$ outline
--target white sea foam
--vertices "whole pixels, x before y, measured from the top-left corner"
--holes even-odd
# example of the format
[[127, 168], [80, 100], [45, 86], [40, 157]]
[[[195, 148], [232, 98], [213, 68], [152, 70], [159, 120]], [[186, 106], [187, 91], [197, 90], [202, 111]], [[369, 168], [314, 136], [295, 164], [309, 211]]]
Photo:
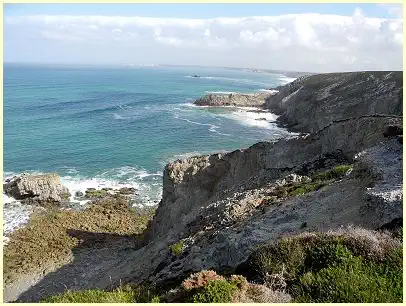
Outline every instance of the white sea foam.
[[16, 202], [17, 200], [11, 197], [10, 197], [3, 193], [3, 204], [9, 204], [13, 202]]
[[221, 127], [213, 124], [206, 123], [202, 123], [194, 121], [184, 118], [180, 117], [178, 114], [174, 114], [174, 118], [177, 119], [185, 121], [192, 124], [204, 126], [208, 126], [209, 128], [208, 130], [211, 132], [215, 133], [219, 135], [227, 136], [231, 136], [230, 134], [222, 133], [217, 130], [217, 129], [221, 129], [219, 128]]
[[261, 128], [268, 129], [274, 129], [276, 125], [272, 122], [274, 122], [278, 116], [274, 114], [267, 112], [254, 112], [251, 110], [247, 110], [239, 107], [236, 111], [229, 113], [217, 114], [220, 116], [228, 118], [234, 120], [238, 121], [240, 124], [248, 126]]
[[113, 115], [114, 119], [119, 120], [121, 120], [128, 119], [116, 113], [113, 113]]
[[230, 91], [205, 91], [205, 93], [212, 94], [222, 94], [227, 95], [232, 94], [236, 94], [236, 92]]
[[267, 92], [273, 94], [275, 94], [279, 92], [278, 90], [270, 89], [261, 89], [258, 91], [263, 92]]
[[285, 76], [281, 76], [279, 79], [282, 83], [283, 81], [283, 85], [287, 84], [294, 81], [295, 80], [297, 79], [295, 78]]
[[146, 205], [155, 204], [155, 201], [159, 200], [162, 194], [162, 190], [159, 183], [156, 188], [152, 187], [153, 182], [157, 181], [161, 182], [162, 177], [162, 173], [159, 172], [155, 173], [150, 173], [143, 169], [129, 166], [123, 166], [125, 167], [115, 168], [99, 174], [94, 177], [90, 178], [74, 176], [65, 176], [61, 178], [62, 184], [68, 188], [71, 194], [70, 201], [84, 205], [88, 202], [86, 201], [79, 201], [74, 198], [76, 192], [80, 192], [84, 193], [88, 188], [93, 188], [97, 189], [106, 188], [119, 189], [125, 187], [131, 187], [136, 189], [139, 196], [139, 201]]
[[[25, 225], [28, 221], [31, 215], [35, 209], [39, 210], [43, 208], [38, 207], [30, 206], [32, 205], [23, 204], [19, 201], [17, 201], [12, 198], [8, 197], [3, 193], [3, 198], [4, 203], [3, 208], [3, 235], [4, 233], [3, 244], [6, 245], [9, 241], [8, 237], [11, 233]], [[4, 201], [5, 199], [9, 201]]]
[[[118, 189], [124, 187], [132, 187], [137, 190], [138, 196], [135, 204], [140, 205], [155, 205], [160, 199], [162, 195], [162, 172], [152, 173], [136, 167], [126, 166], [124, 167], [116, 168], [99, 174], [91, 178], [80, 176], [76, 168], [70, 167], [63, 167], [63, 171], [69, 175], [61, 176], [61, 183], [68, 188], [71, 195], [70, 202], [82, 206], [87, 204], [89, 200], [79, 200], [75, 199], [75, 193], [79, 191], [83, 193], [89, 188], [101, 189], [102, 188], [109, 188]], [[30, 205], [24, 204], [8, 196], [3, 193], [3, 223], [5, 236], [26, 224], [34, 209], [42, 209]], [[5, 180], [18, 174], [14, 173], [9, 172], [4, 174]], [[42, 174], [38, 171], [26, 171], [33, 174]], [[8, 243], [8, 238], [3, 239], [3, 243]]]
[[179, 159], [184, 159], [200, 155], [202, 155], [202, 153], [195, 151], [191, 151], [193, 152], [188, 152], [180, 154], [175, 154], [170, 160], [170, 162], [172, 162]]

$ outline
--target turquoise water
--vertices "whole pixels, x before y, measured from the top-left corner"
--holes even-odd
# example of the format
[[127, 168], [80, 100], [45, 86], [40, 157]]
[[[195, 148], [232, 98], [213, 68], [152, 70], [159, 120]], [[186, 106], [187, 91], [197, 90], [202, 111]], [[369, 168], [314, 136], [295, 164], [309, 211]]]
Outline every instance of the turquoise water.
[[[82, 190], [87, 187], [129, 185], [139, 188], [141, 201], [158, 200], [161, 192], [162, 170], [167, 162], [186, 156], [247, 147], [258, 141], [273, 139], [288, 135], [285, 131], [266, 121], [257, 119], [266, 117], [268, 121], [277, 118], [271, 114], [252, 113], [244, 109], [227, 108], [219, 109], [197, 107], [190, 104], [193, 100], [209, 92], [253, 92], [287, 83], [288, 79], [282, 75], [235, 70], [208, 68], [165, 67], [103, 68], [44, 66], [28, 66], [5, 64], [4, 69], [4, 167], [5, 175], [24, 172], [58, 172], [71, 190]], [[199, 74], [201, 78], [190, 78], [194, 74]]]

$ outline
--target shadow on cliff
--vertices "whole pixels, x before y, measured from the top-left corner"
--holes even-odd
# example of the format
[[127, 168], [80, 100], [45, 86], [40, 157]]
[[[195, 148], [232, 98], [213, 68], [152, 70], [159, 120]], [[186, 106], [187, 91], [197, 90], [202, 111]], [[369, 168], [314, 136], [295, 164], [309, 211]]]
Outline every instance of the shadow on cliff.
[[76, 230], [67, 230], [68, 235], [76, 238], [80, 241], [78, 246], [72, 249], [72, 258], [71, 262], [48, 274], [36, 284], [20, 295], [17, 302], [37, 302], [49, 296], [64, 292], [66, 290], [82, 290], [91, 289], [99, 287], [108, 289], [115, 287], [120, 284], [120, 279], [113, 279], [106, 271], [110, 271], [121, 262], [126, 259], [128, 254], [142, 247], [142, 239], [141, 235], [124, 235], [104, 233], [98, 233]]

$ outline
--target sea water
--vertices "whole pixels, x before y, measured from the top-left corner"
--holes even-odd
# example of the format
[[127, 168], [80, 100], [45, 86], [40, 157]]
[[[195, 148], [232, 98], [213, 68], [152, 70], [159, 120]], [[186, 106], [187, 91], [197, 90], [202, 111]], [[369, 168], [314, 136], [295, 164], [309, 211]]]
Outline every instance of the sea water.
[[[276, 139], [290, 135], [287, 131], [277, 127], [274, 121], [278, 117], [271, 113], [255, 112], [249, 108], [222, 108], [196, 107], [192, 102], [203, 95], [213, 93], [259, 92], [285, 84], [293, 79], [280, 74], [264, 73], [221, 68], [183, 67], [101, 67], [4, 64], [4, 178], [23, 172], [34, 173], [56, 172], [61, 175], [63, 183], [73, 195], [76, 191], [84, 191], [90, 187], [94, 188], [131, 186], [137, 189], [139, 202], [147, 205], [159, 202], [162, 192], [162, 170], [168, 162], [194, 155], [228, 151], [249, 146], [259, 141]], [[9, 232], [20, 225], [18, 219], [25, 220], [30, 208], [17, 208], [16, 204], [5, 207], [4, 222]], [[3, 196], [5, 202], [10, 203], [14, 200]]]

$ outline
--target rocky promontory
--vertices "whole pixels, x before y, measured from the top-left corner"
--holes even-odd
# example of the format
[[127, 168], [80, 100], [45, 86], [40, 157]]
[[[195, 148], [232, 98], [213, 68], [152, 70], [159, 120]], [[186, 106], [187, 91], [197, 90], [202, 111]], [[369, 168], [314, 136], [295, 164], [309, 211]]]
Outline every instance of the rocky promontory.
[[[403, 165], [402, 116], [402, 80], [399, 72], [355, 72], [307, 76], [279, 88], [277, 95], [263, 94], [260, 99], [267, 99], [263, 107], [281, 115], [279, 123], [302, 133], [297, 136], [272, 142], [259, 142], [248, 148], [226, 153], [198, 156], [175, 161], [165, 167], [163, 179], [163, 197], [139, 242], [122, 246], [130, 238], [113, 235], [108, 239], [120, 239], [120, 247], [115, 245], [114, 257], [109, 256], [111, 244], [84, 250], [75, 245], [73, 249], [77, 259], [60, 265], [49, 273], [36, 278], [20, 275], [17, 281], [5, 285], [7, 301], [38, 301], [66, 290], [109, 289], [130, 283], [139, 289], [152, 284], [157, 295], [145, 301], [185, 302], [190, 301], [334, 302], [402, 301], [402, 240], [399, 236], [403, 221], [402, 169]], [[247, 106], [247, 97], [232, 103], [234, 96], [220, 98], [211, 97], [203, 99], [208, 106], [230, 105]], [[108, 213], [101, 211], [103, 222], [94, 226], [98, 231], [108, 226], [108, 216], [113, 219], [114, 209], [108, 208]], [[89, 233], [81, 232], [85, 243]], [[142, 301], [139, 295], [132, 300]], [[79, 223], [74, 225], [84, 231]]]
[[218, 94], [212, 94], [206, 95], [196, 100], [193, 104], [200, 106], [207, 106], [216, 107], [227, 106], [250, 107], [257, 107], [265, 105], [265, 99], [269, 97], [271, 94], [267, 92], [264, 93], [260, 93], [244, 94], [240, 93]]

